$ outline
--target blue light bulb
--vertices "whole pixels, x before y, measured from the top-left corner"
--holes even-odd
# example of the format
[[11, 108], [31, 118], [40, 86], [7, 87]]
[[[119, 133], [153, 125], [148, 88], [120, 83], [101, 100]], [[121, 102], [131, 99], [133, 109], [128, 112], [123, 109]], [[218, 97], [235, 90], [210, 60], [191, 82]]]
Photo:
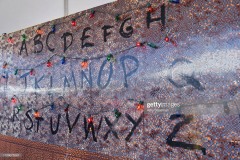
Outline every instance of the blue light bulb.
[[171, 3], [179, 4], [180, 2], [180, 0], [169, 0], [170, 4]]
[[66, 60], [64, 56], [61, 61], [62, 64], [65, 64], [66, 62]]
[[56, 30], [56, 26], [54, 24], [52, 27], [52, 32], [55, 32]]

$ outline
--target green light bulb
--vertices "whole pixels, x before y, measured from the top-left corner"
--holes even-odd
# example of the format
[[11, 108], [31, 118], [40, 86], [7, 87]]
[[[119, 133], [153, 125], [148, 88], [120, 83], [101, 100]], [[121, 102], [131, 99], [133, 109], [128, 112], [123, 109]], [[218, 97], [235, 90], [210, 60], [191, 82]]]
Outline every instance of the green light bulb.
[[111, 55], [110, 53], [107, 57], [107, 60], [110, 61], [113, 57], [112, 53]]
[[23, 41], [27, 40], [25, 39], [27, 38], [25, 34], [23, 34], [22, 37]]
[[147, 43], [147, 45], [151, 47], [157, 49], [155, 48], [159, 48], [153, 43]]
[[23, 105], [21, 103], [18, 107], [18, 111], [22, 111]]
[[18, 69], [16, 69], [14, 73], [14, 75], [17, 75], [18, 73]]
[[118, 13], [115, 17], [115, 20], [118, 21], [120, 20], [120, 15]]

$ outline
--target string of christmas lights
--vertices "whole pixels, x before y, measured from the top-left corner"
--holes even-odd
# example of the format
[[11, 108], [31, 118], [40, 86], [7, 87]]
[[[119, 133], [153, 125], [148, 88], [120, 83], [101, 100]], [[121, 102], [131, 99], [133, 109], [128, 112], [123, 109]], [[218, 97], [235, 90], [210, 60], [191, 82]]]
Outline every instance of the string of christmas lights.
[[[45, 109], [48, 108], [49, 108], [50, 111], [54, 111], [56, 108], [56, 106], [60, 107], [64, 109], [64, 112], [69, 112], [71, 107], [77, 110], [82, 112], [82, 110], [68, 103], [67, 102], [63, 96], [59, 96], [55, 101], [51, 100], [52, 101], [48, 104], [42, 105], [44, 106], [38, 109], [34, 108], [30, 109], [35, 112], [33, 114], [33, 115], [36, 119], [41, 118], [42, 113], [41, 115], [40, 111]], [[229, 112], [230, 111], [226, 111], [228, 107], [228, 103], [233, 102], [237, 107], [236, 103], [240, 101], [239, 100], [231, 99], [233, 100], [229, 100], [214, 102], [210, 102], [212, 103], [206, 102], [207, 103], [202, 102], [193, 104], [179, 104], [180, 109], [181, 108], [186, 107], [192, 107], [201, 105], [205, 105], [209, 107], [213, 105], [223, 105], [224, 109], [224, 111], [227, 115]], [[145, 108], [144, 108], [146, 104], [145, 103], [143, 100], [138, 100], [131, 98], [127, 98], [129, 99], [124, 100], [124, 102], [131, 102], [135, 103], [133, 105], [137, 111], [143, 111], [144, 113]], [[18, 112], [15, 114], [17, 114], [21, 111], [23, 111], [24, 107], [23, 103], [21, 103], [20, 99], [15, 95], [11, 98], [11, 102], [14, 106], [14, 108], [17, 108]], [[118, 118], [122, 115], [122, 114], [117, 107], [113, 111], [115, 117]], [[94, 115], [99, 115], [100, 112], [102, 113], [107, 112], [112, 112], [108, 110], [102, 111], [102, 110], [96, 113], [92, 113], [88, 114], [92, 116], [88, 117], [90, 118]], [[63, 105], [60, 105], [59, 100], [60, 101], [63, 101]], [[237, 109], [239, 113], [238, 106], [237, 108]], [[58, 105], [55, 104], [59, 103]]]
[[[40, 111], [45, 110], [43, 109], [49, 108], [50, 111], [54, 111], [56, 108], [57, 110], [56, 106], [60, 107], [64, 109], [64, 112], [69, 112], [71, 107], [79, 111], [83, 111], [81, 109], [74, 106], [68, 103], [67, 102], [63, 96], [59, 96], [55, 101], [51, 100], [51, 102], [47, 104], [43, 104], [43, 107], [37, 109], [35, 108], [30, 109], [33, 111], [33, 116], [37, 119], [43, 117], [40, 115], [42, 115]], [[17, 114], [21, 111], [23, 111], [24, 107], [23, 103], [21, 103], [20, 99], [15, 95], [14, 94], [12, 98], [11, 99], [11, 103], [15, 106], [13, 107], [18, 109], [18, 112], [15, 114]], [[140, 100], [128, 99], [124, 102], [130, 101], [134, 102], [138, 102], [134, 104], [134, 105], [138, 111], [143, 111], [144, 109], [144, 101]], [[118, 118], [123, 114], [116, 108], [113, 112], [115, 117]], [[102, 113], [107, 112], [111, 112], [108, 110], [102, 111], [102, 110], [97, 113], [93, 113], [89, 114], [91, 115], [90, 117], [94, 116], [92, 115], [97, 115], [101, 112]], [[63, 105], [60, 105], [59, 101], [63, 101]], [[55, 104], [59, 103], [58, 104], [58, 105]]]
[[[34, 76], [36, 73], [36, 69], [41, 66], [46, 65], [48, 68], [53, 67], [53, 63], [52, 63], [51, 59], [55, 57], [60, 57], [61, 59], [61, 64], [65, 64], [67, 59], [81, 60], [81, 66], [84, 70], [85, 69], [88, 67], [89, 61], [94, 60], [99, 60], [103, 58], [105, 58], [110, 62], [114, 62], [116, 61], [115, 56], [116, 56], [120, 53], [127, 51], [128, 51], [137, 47], [147, 48], [146, 47], [146, 45], [152, 48], [157, 49], [162, 47], [164, 46], [162, 42], [159, 46], [151, 42], [137, 42], [135, 46], [132, 46], [122, 50], [116, 52], [110, 53], [106, 55], [95, 57], [87, 58], [79, 57], [75, 57], [63, 56], [56, 54], [53, 55], [45, 61], [37, 65], [30, 68], [15, 68], [14, 70], [14, 75], [18, 75], [19, 71], [24, 70], [30, 71], [28, 72], [21, 76], [21, 77], [30, 75]], [[2, 68], [4, 69], [8, 69], [6, 68], [10, 67], [14, 68], [15, 67], [10, 64], [9, 64], [6, 62], [4, 62]], [[7, 78], [4, 74], [2, 77], [3, 78]]]
[[[122, 20], [121, 16], [130, 12], [137, 10], [145, 9], [147, 6], [147, 12], [153, 13], [154, 12], [158, 9], [159, 9], [161, 5], [159, 5], [155, 8], [152, 7], [151, 3], [148, 2], [147, 4], [133, 9], [132, 10], [128, 10], [124, 12], [116, 14], [114, 14], [107, 12], [99, 11], [91, 9], [90, 10], [90, 14], [89, 11], [85, 11], [86, 13], [83, 12], [83, 13], [73, 18], [71, 18], [70, 25], [71, 23], [72, 27], [76, 27], [77, 25], [77, 20], [82, 17], [83, 17], [88, 13], [89, 14], [89, 18], [92, 19], [93, 19], [97, 12], [98, 13], [107, 14], [115, 17], [115, 21], [117, 22], [121, 20]], [[69, 23], [69, 20], [66, 20], [61, 22], [50, 24], [44, 24], [40, 26], [33, 26], [37, 29], [29, 33], [30, 34], [35, 32], [40, 35], [44, 34], [43, 28], [46, 27], [51, 27], [51, 31], [56, 32], [56, 26], [61, 25], [67, 23]], [[2, 39], [6, 39], [8, 43], [12, 44], [16, 41], [13, 39], [19, 39], [15, 37], [10, 33], [9, 36], [7, 33], [3, 33], [2, 35]], [[22, 41], [26, 41], [27, 39], [27, 35], [24, 33], [21, 35]], [[180, 4], [179, 0], [170, 0], [170, 1], [166, 3], [175, 3], [178, 1]], [[22, 32], [25, 30], [21, 30], [18, 32]], [[165, 1], [163, 5], [165, 5], [166, 2]]]
[[[54, 102], [53, 100], [53, 96], [51, 102], [43, 107], [38, 109], [34, 108], [30, 109], [30, 110], [34, 111], [33, 114], [34, 118], [39, 122], [44, 120], [43, 116], [43, 112], [41, 113], [40, 111], [46, 108], [50, 108], [51, 111], [55, 110], [55, 103], [60, 100], [62, 101], [63, 100], [64, 101], [64, 105], [62, 106], [66, 107], [64, 110], [64, 111], [68, 116], [70, 106], [77, 110], [82, 112], [80, 108], [75, 107], [70, 104], [69, 105], [63, 96], [59, 96]], [[234, 104], [236, 104], [236, 100], [232, 99], [232, 100], [225, 101], [221, 101], [209, 103], [209, 102], [204, 103], [188, 104], [180, 104], [179, 108], [180, 107], [185, 107], [190, 106], [192, 107], [201, 105], [205, 105], [208, 107], [214, 104], [223, 104], [225, 114], [229, 114], [229, 110], [226, 112], [227, 109], [225, 108], [229, 108], [227, 103], [234, 102]], [[13, 95], [12, 99], [11, 97], [11, 102], [14, 106], [13, 111], [14, 114], [13, 119], [14, 122], [14, 117], [21, 111], [23, 111], [24, 107], [19, 98], [15, 95]], [[134, 102], [136, 103], [132, 106], [135, 106], [137, 111], [142, 111], [142, 114], [144, 114], [144, 101], [140, 100], [138, 100], [131, 98], [126, 99], [126, 101], [129, 101]], [[98, 115], [101, 113], [108, 112], [112, 112], [108, 110], [102, 111], [104, 110], [102, 110], [97, 113], [86, 113], [89, 115], [87, 120], [88, 124], [91, 123], [93, 123], [93, 115]], [[117, 107], [113, 111], [114, 115], [117, 119], [122, 116], [122, 114]], [[16, 108], [18, 109], [16, 114], [15, 110]], [[239, 115], [239, 110], [237, 106], [238, 113]], [[63, 107], [60, 105], [58, 105], [58, 107]], [[46, 111], [44, 113], [49, 111], [44, 110]], [[19, 102], [19, 105], [15, 105], [18, 104]], [[68, 132], [71, 133], [71, 132], [72, 131]], [[100, 122], [102, 119], [101, 117], [101, 119]]]

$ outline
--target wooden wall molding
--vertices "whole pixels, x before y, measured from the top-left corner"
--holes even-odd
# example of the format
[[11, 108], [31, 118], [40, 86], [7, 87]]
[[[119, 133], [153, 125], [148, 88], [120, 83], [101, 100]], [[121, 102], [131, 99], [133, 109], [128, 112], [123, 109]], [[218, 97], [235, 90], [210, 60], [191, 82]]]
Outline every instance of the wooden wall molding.
[[[75, 149], [68, 149], [65, 147], [37, 142], [32, 141], [13, 137], [2, 135], [0, 133], [0, 160], [14, 160], [12, 159], [21, 160], [73, 160], [113, 160], [111, 159], [118, 160], [127, 160], [127, 158], [121, 157], [114, 157], [102, 154], [97, 153], [93, 153], [81, 150]], [[3, 154], [12, 154], [17, 155], [15, 154], [20, 154], [20, 157], [4, 157]], [[68, 154], [68, 155], [66, 159], [66, 154]]]

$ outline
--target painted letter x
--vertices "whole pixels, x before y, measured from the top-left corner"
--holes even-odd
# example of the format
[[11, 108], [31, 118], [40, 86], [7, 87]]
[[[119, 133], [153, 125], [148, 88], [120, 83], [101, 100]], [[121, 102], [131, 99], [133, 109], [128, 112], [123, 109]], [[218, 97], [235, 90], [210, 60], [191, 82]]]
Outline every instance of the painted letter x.
[[128, 119], [130, 121], [133, 123], [133, 126], [130, 132], [126, 138], [124, 139], [127, 141], [129, 141], [133, 133], [136, 128], [140, 123], [142, 121], [143, 117], [144, 113], [143, 115], [144, 111], [136, 122], [129, 114], [125, 113], [125, 115]]
[[108, 136], [109, 133], [112, 132], [114, 136], [118, 139], [119, 139], [119, 138], [116, 131], [113, 129], [114, 125], [118, 122], [119, 118], [116, 118], [113, 122], [112, 124], [109, 119], [106, 117], [105, 116], [105, 120], [109, 128], [109, 129], [104, 136], [104, 140], [107, 140]]

